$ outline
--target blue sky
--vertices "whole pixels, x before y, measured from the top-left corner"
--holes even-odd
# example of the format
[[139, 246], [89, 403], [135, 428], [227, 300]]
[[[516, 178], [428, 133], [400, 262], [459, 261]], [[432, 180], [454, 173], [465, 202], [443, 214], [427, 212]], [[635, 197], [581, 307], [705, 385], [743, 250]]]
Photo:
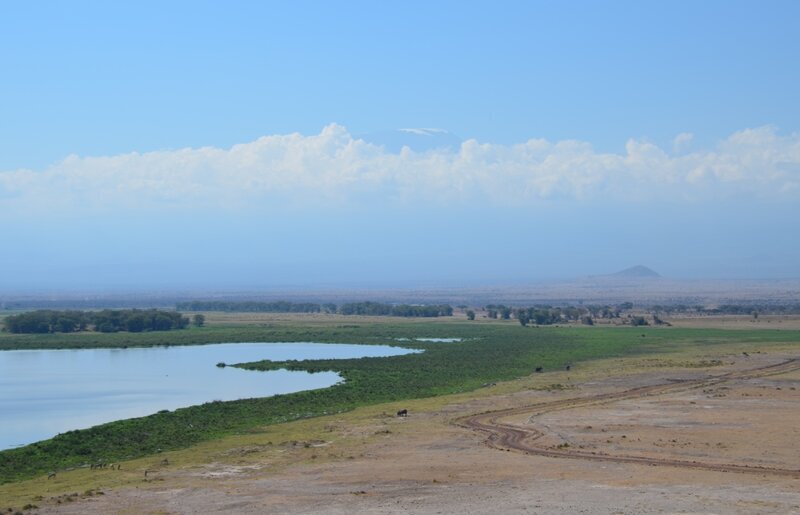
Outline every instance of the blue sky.
[[[675, 277], [800, 277], [800, 244], [792, 232], [800, 211], [800, 105], [796, 94], [800, 77], [800, 5], [796, 2], [284, 2], [191, 2], [20, 2], [4, 4], [0, 25], [0, 212], [7, 235], [0, 265], [12, 273], [0, 278], [0, 289], [103, 287], [231, 286], [466, 283], [561, 278], [611, 271], [641, 262]], [[420, 146], [412, 137], [405, 155], [375, 135], [408, 128], [436, 128], [452, 133], [448, 147]]]

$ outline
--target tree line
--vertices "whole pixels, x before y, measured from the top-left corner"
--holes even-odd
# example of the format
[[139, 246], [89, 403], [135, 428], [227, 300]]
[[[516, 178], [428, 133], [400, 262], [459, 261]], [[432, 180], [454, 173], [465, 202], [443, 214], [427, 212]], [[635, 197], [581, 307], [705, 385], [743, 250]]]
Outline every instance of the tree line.
[[606, 305], [590, 306], [572, 306], [556, 307], [545, 305], [516, 308], [500, 304], [491, 304], [484, 307], [488, 318], [498, 319], [499, 318], [508, 320], [514, 317], [524, 326], [530, 323], [537, 325], [550, 325], [567, 322], [579, 322], [589, 325], [593, 324], [595, 318], [613, 319], [620, 318], [622, 310], [631, 309], [633, 304], [626, 303], [615, 306]]
[[553, 307], [545, 306], [543, 307], [536, 307], [518, 308], [513, 312], [521, 325], [525, 326], [531, 323], [538, 325], [551, 325], [566, 322], [575, 322], [579, 321], [587, 325], [593, 325], [592, 313], [588, 308], [568, 306], [566, 307]]
[[396, 305], [373, 302], [359, 302], [355, 303], [346, 303], [339, 306], [338, 313], [345, 315], [397, 316], [400, 317], [429, 317], [452, 316], [453, 312], [453, 308], [449, 305], [418, 305], [402, 304]]
[[393, 304], [374, 302], [355, 302], [338, 305], [333, 303], [296, 303], [284, 301], [267, 302], [249, 301], [188, 301], [177, 303], [176, 308], [182, 311], [254, 312], [265, 313], [322, 313], [348, 315], [390, 316], [407, 317], [429, 317], [452, 316], [453, 308], [449, 305], [443, 304], [427, 305], [405, 304]]
[[[578, 322], [587, 325], [594, 325], [596, 319], [621, 319], [621, 323], [637, 326], [651, 325], [646, 317], [628, 312], [633, 308], [633, 303], [625, 302], [615, 306], [605, 305], [573, 306], [551, 307], [553, 306], [513, 307], [502, 305], [488, 305], [484, 307], [488, 318], [517, 319], [523, 327], [529, 324], [540, 325], [550, 325], [562, 323]], [[656, 325], [670, 325], [655, 313], [651, 313], [652, 323]], [[475, 320], [475, 312], [467, 309], [466, 313], [469, 320]]]
[[[230, 312], [275, 313], [310, 313], [329, 312], [331, 305], [327, 304], [309, 303], [296, 303], [284, 301], [267, 302], [251, 301], [185, 301], [176, 303], [176, 309], [180, 311], [207, 311]], [[336, 305], [332, 305], [334, 313]]]
[[655, 313], [676, 314], [728, 315], [750, 315], [755, 313], [781, 315], [792, 314], [800, 314], [800, 303], [788, 303], [784, 304], [776, 303], [749, 303], [747, 304], [724, 304], [714, 307], [708, 307], [700, 305], [688, 305], [684, 304], [664, 305], [655, 305], [651, 306], [650, 310]]
[[69, 310], [65, 311], [49, 310], [40, 310], [23, 313], [6, 317], [4, 321], [5, 330], [11, 333], [24, 334], [69, 333], [90, 330], [107, 333], [126, 331], [130, 332], [163, 331], [186, 328], [190, 321], [180, 313], [153, 309], [143, 310], [136, 309], [114, 310], [107, 310], [98, 311], [85, 311]]

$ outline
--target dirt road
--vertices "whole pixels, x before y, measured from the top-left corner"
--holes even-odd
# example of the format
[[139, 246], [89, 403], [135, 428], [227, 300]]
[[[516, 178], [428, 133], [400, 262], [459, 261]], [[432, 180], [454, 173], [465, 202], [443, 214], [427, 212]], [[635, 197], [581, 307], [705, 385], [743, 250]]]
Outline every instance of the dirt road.
[[532, 425], [520, 426], [499, 421], [510, 416], [526, 414], [531, 417], [558, 410], [565, 410], [647, 396], [652, 396], [684, 390], [709, 387], [733, 380], [750, 379], [800, 370], [800, 359], [791, 359], [778, 364], [760, 367], [742, 371], [735, 371], [709, 378], [692, 380], [677, 380], [667, 383], [640, 387], [623, 391], [576, 398], [558, 400], [480, 414], [459, 419], [456, 424], [490, 434], [486, 445], [501, 450], [512, 450], [534, 455], [558, 458], [569, 458], [657, 466], [681, 467], [722, 472], [755, 473], [788, 476], [800, 478], [800, 469], [791, 469], [731, 463], [724, 464], [651, 457], [608, 454], [595, 451], [586, 452], [563, 446], [556, 447], [539, 445], [537, 441], [547, 434]]

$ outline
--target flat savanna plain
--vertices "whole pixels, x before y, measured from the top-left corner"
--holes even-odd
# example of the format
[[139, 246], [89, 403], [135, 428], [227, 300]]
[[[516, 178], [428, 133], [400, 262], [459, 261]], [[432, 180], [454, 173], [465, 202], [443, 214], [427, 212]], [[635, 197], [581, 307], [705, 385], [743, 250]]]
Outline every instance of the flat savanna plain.
[[[123, 462], [120, 470], [84, 468], [0, 486], [0, 507], [33, 504], [40, 513], [267, 513], [413, 512], [418, 513], [636, 513], [661, 512], [746, 513], [800, 512], [800, 394], [800, 372], [793, 361], [800, 357], [800, 343], [793, 318], [780, 322], [781, 332], [774, 332], [776, 322], [725, 319], [708, 321], [712, 327], [731, 327], [729, 331], [702, 329], [702, 320], [671, 320], [672, 328], [521, 328], [510, 322], [478, 321], [537, 338], [536, 331], [570, 331], [591, 343], [594, 335], [641, 338], [641, 348], [627, 354], [573, 362], [570, 370], [549, 369], [465, 392], [365, 406], [343, 413], [259, 427], [250, 431], [209, 440], [184, 449]], [[261, 326], [275, 330], [303, 325], [311, 334], [358, 325], [387, 324], [386, 319], [209, 314], [209, 324]], [[393, 328], [406, 328], [410, 335], [434, 327], [464, 331], [458, 320], [390, 322]], [[483, 413], [496, 413], [492, 423], [521, 436], [507, 445], [502, 431], [471, 430], [466, 422]], [[409, 410], [408, 418], [394, 416], [401, 407]]]

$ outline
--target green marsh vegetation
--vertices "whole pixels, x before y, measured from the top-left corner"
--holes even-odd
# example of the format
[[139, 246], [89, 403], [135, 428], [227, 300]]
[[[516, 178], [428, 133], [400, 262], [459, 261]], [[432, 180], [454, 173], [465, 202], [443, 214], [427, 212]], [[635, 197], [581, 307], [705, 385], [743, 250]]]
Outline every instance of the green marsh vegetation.
[[[379, 358], [248, 363], [237, 365], [255, 371], [283, 368], [313, 372], [327, 370], [339, 372], [346, 381], [330, 388], [257, 399], [210, 403], [65, 433], [54, 438], [15, 449], [0, 452], [0, 482], [20, 480], [51, 471], [104, 462], [115, 462], [185, 447], [230, 434], [255, 432], [266, 425], [342, 412], [366, 405], [475, 390], [485, 384], [529, 375], [539, 366], [546, 372], [591, 359], [665, 352], [695, 346], [736, 342], [753, 346], [760, 343], [800, 342], [800, 331], [746, 330], [735, 331], [642, 327], [523, 327], [513, 321], [402, 320], [348, 319], [348, 324], [335, 317], [325, 323], [306, 323], [302, 317], [274, 324], [230, 325], [210, 324], [172, 333], [86, 333], [31, 335], [0, 334], [0, 348], [72, 348], [177, 345], [226, 342], [309, 341], [336, 343], [387, 344], [425, 350], [417, 354]], [[464, 338], [460, 343], [439, 343], [396, 340], [415, 337]]]

